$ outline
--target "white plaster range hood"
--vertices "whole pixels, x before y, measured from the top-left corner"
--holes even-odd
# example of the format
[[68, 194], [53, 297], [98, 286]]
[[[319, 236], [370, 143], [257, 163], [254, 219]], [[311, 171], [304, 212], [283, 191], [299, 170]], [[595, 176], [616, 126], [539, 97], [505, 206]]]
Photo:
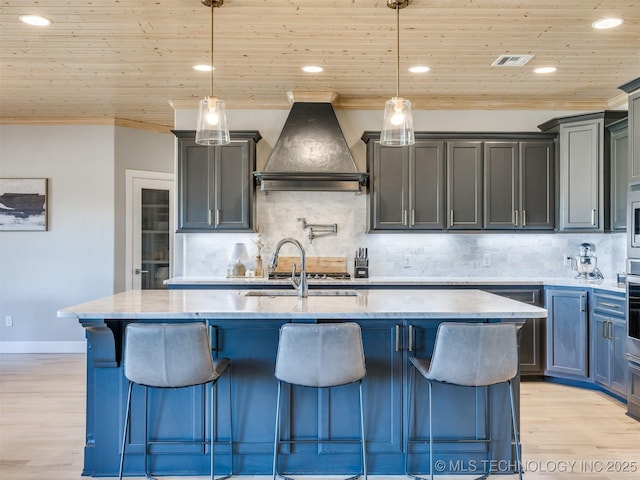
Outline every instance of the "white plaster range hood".
[[264, 170], [260, 172], [256, 171], [254, 175], [262, 191], [329, 191], [360, 192], [362, 187], [368, 183], [368, 173], [358, 171], [332, 106], [332, 102], [337, 95], [331, 93], [311, 96], [314, 101], [308, 101], [310, 96], [294, 98], [293, 92], [289, 92], [289, 99], [292, 104], [290, 112]]

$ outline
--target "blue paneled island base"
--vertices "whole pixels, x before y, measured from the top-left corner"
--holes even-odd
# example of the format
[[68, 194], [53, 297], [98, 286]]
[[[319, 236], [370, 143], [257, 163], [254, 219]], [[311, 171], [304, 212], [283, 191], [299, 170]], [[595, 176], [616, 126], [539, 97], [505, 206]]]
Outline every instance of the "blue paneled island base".
[[[285, 296], [246, 296], [246, 292], [223, 290], [131, 291], [58, 311], [60, 317], [79, 319], [87, 334], [87, 383], [86, 438], [83, 475], [98, 477], [117, 475], [127, 387], [121, 360], [124, 327], [131, 322], [204, 322], [209, 328], [212, 356], [231, 358], [231, 376], [221, 378], [217, 390], [217, 431], [213, 432], [217, 441], [233, 440], [233, 456], [228, 445], [220, 444], [215, 449], [216, 474], [232, 471], [239, 475], [267, 475], [271, 474], [277, 384], [273, 373], [280, 326], [288, 322], [331, 322], [354, 321], [361, 324], [367, 372], [364, 382], [365, 427], [369, 474], [403, 474], [406, 454], [410, 472], [428, 473], [428, 442], [406, 445], [408, 359], [411, 355], [430, 357], [438, 324], [444, 321], [486, 322], [507, 321], [522, 324], [525, 318], [545, 318], [546, 310], [479, 290], [444, 290], [358, 290], [356, 295], [318, 296], [301, 299]], [[435, 384], [433, 430], [437, 441], [434, 452], [438, 473], [476, 473], [490, 466], [500, 473], [514, 472], [516, 464], [511, 436], [508, 392], [504, 385], [477, 389]], [[358, 439], [359, 425], [356, 384], [328, 389], [286, 387], [283, 398], [292, 415], [283, 419], [283, 439]], [[156, 389], [149, 392], [149, 432], [152, 440], [208, 440], [208, 394], [202, 386], [185, 389]], [[357, 443], [328, 445], [302, 444], [282, 447], [281, 468], [293, 474], [338, 474], [357, 471], [360, 459]], [[150, 448], [150, 469], [159, 476], [203, 476], [209, 473], [209, 453], [206, 445], [157, 445]], [[145, 434], [143, 389], [134, 389], [132, 408], [134, 412], [126, 450], [125, 475], [141, 475], [143, 471], [142, 442]], [[411, 420], [413, 434], [426, 440], [429, 420], [426, 403], [426, 386], [418, 381]], [[520, 382], [515, 381], [517, 398]], [[233, 404], [229, 405], [229, 388]]]

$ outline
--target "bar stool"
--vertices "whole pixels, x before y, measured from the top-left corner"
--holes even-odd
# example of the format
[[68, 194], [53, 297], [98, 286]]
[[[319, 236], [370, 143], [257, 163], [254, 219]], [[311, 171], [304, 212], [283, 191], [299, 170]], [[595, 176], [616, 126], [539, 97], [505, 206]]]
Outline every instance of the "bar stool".
[[[416, 369], [428, 382], [429, 424], [429, 478], [433, 480], [433, 467], [432, 394], [432, 381], [462, 386], [476, 387], [507, 383], [509, 388], [511, 411], [511, 418], [519, 478], [522, 480], [522, 468], [520, 458], [520, 445], [515, 410], [512, 380], [518, 373], [518, 360], [517, 327], [512, 323], [468, 323], [444, 322], [439, 325], [431, 359], [409, 357], [413, 367], [410, 380], [409, 398], [411, 398]], [[409, 407], [409, 419], [407, 426], [405, 452], [405, 474], [414, 478], [421, 478], [408, 472], [408, 443], [420, 441], [410, 439], [411, 410]], [[491, 472], [485, 472], [480, 478], [487, 478]]]
[[[123, 432], [119, 474], [119, 479], [122, 480], [127, 435], [129, 430], [129, 420], [133, 385], [137, 384], [145, 387], [145, 421], [147, 421], [148, 399], [148, 388], [179, 388], [210, 384], [210, 462], [211, 468], [210, 479], [214, 480], [214, 443], [232, 444], [231, 439], [227, 442], [214, 442], [215, 430], [215, 397], [217, 380], [231, 363], [228, 358], [213, 360], [205, 325], [201, 323], [175, 324], [154, 324], [132, 323], [127, 326], [125, 332], [125, 344], [123, 357], [124, 365], [124, 374], [129, 383], [126, 411]], [[144, 456], [145, 477], [151, 479], [147, 463], [149, 439], [148, 434], [148, 423], [145, 427]], [[195, 443], [193, 442], [172, 442], [163, 443]], [[233, 456], [230, 463], [233, 469]], [[222, 478], [228, 478], [230, 474]]]
[[353, 443], [361, 443], [361, 473], [348, 478], [352, 480], [362, 476], [367, 480], [366, 455], [366, 445], [364, 427], [362, 380], [366, 373], [360, 326], [356, 323], [348, 322], [345, 323], [307, 324], [286, 324], [281, 327], [276, 361], [275, 376], [278, 380], [278, 387], [275, 426], [273, 469], [273, 480], [278, 476], [286, 479], [286, 477], [278, 472], [278, 457], [280, 443], [298, 443], [303, 442], [328, 443], [332, 440], [317, 440], [283, 441], [280, 437], [280, 417], [281, 389], [283, 382], [295, 385], [318, 388], [329, 388], [359, 382], [360, 432], [361, 439]]

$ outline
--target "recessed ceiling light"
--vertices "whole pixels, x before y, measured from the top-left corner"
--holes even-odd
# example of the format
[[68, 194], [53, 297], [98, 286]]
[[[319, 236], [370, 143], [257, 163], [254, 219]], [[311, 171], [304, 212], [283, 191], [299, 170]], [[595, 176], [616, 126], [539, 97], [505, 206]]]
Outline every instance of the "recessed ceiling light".
[[22, 15], [18, 17], [23, 23], [34, 26], [49, 26], [52, 22], [51, 20], [45, 17], [37, 15]]
[[426, 66], [413, 66], [408, 69], [409, 72], [414, 73], [425, 73], [430, 71], [430, 67]]
[[209, 72], [216, 69], [215, 68], [214, 66], [213, 69], [210, 65], [200, 64], [199, 65], [195, 65], [194, 64], [193, 69], [201, 72]]
[[557, 69], [556, 67], [548, 66], [546, 67], [539, 67], [534, 69], [534, 73], [541, 74], [547, 74], [555, 72]]
[[320, 66], [304, 66], [306, 67], [302, 67], [302, 69], [304, 72], [311, 73], [319, 73], [324, 71], [324, 68]]
[[596, 21], [592, 23], [592, 27], [598, 29], [604, 29], [615, 28], [623, 23], [623, 19], [619, 18], [605, 18]]

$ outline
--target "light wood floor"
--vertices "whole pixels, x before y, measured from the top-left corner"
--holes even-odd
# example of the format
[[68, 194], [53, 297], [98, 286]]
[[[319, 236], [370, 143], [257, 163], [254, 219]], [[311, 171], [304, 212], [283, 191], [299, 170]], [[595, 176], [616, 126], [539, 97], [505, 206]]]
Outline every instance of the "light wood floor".
[[[19, 354], [1, 354], [0, 359], [0, 480], [79, 480], [83, 464], [85, 355]], [[625, 415], [625, 407], [608, 396], [597, 392], [541, 382], [523, 383], [521, 395], [523, 459], [527, 480], [547, 479], [578, 480], [623, 480], [640, 479], [640, 424]], [[404, 478], [375, 476], [373, 480], [394, 480]], [[509, 475], [491, 478], [510, 480], [517, 477]], [[619, 470], [625, 466], [636, 471], [623, 473]], [[234, 477], [243, 480], [249, 480], [253, 477]], [[188, 477], [172, 477], [181, 480]], [[255, 477], [261, 480], [269, 477]]]

